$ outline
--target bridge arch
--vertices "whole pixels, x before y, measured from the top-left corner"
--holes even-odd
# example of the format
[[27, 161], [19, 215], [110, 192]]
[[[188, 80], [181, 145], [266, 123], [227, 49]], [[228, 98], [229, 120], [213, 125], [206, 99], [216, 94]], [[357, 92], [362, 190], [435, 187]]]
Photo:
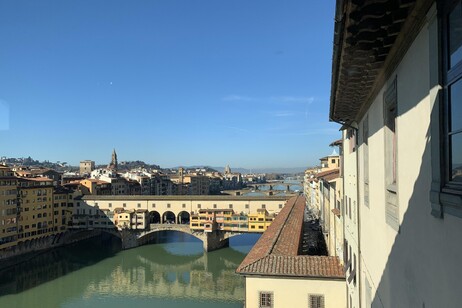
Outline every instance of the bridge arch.
[[165, 211], [162, 216], [162, 223], [175, 223], [176, 221], [176, 215], [171, 211]]
[[150, 224], [162, 223], [161, 222], [161, 217], [159, 212], [155, 211], [150, 211], [149, 214], [149, 220]]
[[186, 211], [182, 211], [178, 213], [177, 219], [177, 223], [180, 224], [189, 224], [190, 218], [190, 213]]
[[140, 235], [142, 236], [137, 237], [138, 246], [141, 245], [148, 243], [152, 235], [157, 232], [168, 231], [172, 231], [185, 233], [194, 237], [203, 242], [204, 240], [203, 234], [200, 232], [192, 232], [189, 227], [189, 224], [185, 225], [177, 224], [155, 224], [157, 225], [152, 225], [150, 230], [146, 231], [143, 231]]

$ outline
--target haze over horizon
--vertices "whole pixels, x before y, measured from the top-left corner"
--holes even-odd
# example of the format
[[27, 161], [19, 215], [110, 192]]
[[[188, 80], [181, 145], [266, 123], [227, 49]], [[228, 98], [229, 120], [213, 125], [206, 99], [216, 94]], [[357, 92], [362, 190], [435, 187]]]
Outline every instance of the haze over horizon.
[[30, 156], [37, 160], [66, 161], [73, 165], [87, 158], [106, 164], [114, 147], [122, 161], [139, 160], [164, 166], [186, 165], [235, 166], [246, 168], [279, 167], [283, 168], [315, 165], [319, 158], [330, 153], [329, 143], [340, 137], [337, 124], [328, 122], [333, 31], [334, 3], [328, 2], [240, 0], [231, 2], [204, 0], [199, 3], [184, 0], [127, 2], [117, 1], [67, 2], [47, 0], [43, 1], [5, 1], [0, 3], [0, 37], [3, 43], [0, 54], [0, 138], [2, 145], [0, 156], [15, 157]]

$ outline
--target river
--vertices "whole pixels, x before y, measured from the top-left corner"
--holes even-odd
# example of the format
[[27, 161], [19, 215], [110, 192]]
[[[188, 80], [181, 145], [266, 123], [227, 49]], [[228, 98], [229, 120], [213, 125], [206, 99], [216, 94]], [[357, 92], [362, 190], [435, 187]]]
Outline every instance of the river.
[[190, 235], [170, 231], [159, 232], [155, 243], [120, 252], [120, 244], [113, 239], [95, 239], [43, 253], [22, 264], [0, 271], [0, 307], [62, 307], [66, 308], [89, 307], [163, 307], [186, 307], [190, 308], [225, 307], [242, 307], [245, 294], [243, 278], [235, 274], [235, 270], [260, 235], [250, 234], [230, 238], [230, 247], [204, 254], [201, 242]]

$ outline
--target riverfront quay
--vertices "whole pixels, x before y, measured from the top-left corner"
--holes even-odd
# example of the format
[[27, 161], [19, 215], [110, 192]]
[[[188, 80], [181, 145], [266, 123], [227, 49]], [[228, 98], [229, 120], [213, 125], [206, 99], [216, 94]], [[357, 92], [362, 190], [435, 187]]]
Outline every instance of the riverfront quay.
[[133, 249], [121, 251], [117, 241], [113, 239], [91, 239], [69, 246], [55, 249], [38, 256], [29, 261], [4, 270], [0, 272], [0, 307], [30, 307], [40, 303], [40, 307], [125, 307], [129, 305], [136, 307], [242, 307], [245, 287], [243, 278], [234, 273], [237, 267], [259, 237], [255, 234], [241, 235], [230, 240], [230, 247], [208, 253], [203, 253], [202, 242], [189, 235], [172, 231], [159, 232], [155, 243]]

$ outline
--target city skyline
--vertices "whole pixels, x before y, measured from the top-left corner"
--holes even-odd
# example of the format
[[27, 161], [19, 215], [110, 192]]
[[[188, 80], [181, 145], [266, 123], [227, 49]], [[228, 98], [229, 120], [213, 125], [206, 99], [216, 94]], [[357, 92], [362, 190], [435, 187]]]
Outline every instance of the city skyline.
[[0, 51], [0, 136], [3, 143], [1, 156], [15, 157], [30, 156], [37, 160], [66, 161], [74, 166], [84, 158], [106, 163], [108, 154], [115, 147], [123, 160], [140, 160], [166, 166], [188, 165], [237, 166], [244, 168], [295, 167], [315, 165], [320, 157], [330, 154], [329, 143], [340, 138], [339, 125], [328, 122], [334, 10], [334, 3], [294, 1], [281, 3], [276, 1], [230, 2], [203, 1], [199, 4], [180, 0], [164, 2], [139, 1], [136, 5], [122, 1], [82, 3], [50, 1], [26, 1], [4, 2], [0, 3], [0, 33], [4, 46]]

